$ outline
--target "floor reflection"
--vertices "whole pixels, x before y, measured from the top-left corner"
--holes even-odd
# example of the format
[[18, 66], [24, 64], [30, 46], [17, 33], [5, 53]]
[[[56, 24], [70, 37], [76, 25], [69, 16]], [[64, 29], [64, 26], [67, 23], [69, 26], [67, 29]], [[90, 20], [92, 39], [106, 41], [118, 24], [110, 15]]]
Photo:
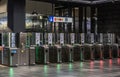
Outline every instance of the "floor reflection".
[[120, 77], [120, 58], [116, 59], [112, 60], [114, 59], [103, 60], [95, 61], [86, 62], [82, 62], [66, 63], [56, 64], [44, 65], [40, 65], [32, 66], [28, 67], [28, 66], [13, 68], [4, 67], [0, 67], [0, 77], [70, 77], [68, 76], [75, 77]]

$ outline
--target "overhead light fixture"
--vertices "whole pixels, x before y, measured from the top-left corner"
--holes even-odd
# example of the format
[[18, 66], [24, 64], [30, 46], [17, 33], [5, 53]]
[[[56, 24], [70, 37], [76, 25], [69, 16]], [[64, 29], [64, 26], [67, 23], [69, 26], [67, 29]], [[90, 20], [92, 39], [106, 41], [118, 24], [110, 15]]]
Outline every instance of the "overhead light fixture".
[[98, 4], [102, 3], [113, 2], [114, 3], [116, 1], [120, 1], [120, 0], [57, 0], [60, 1], [70, 2], [74, 2], [78, 3], [79, 1], [79, 3], [90, 4]]

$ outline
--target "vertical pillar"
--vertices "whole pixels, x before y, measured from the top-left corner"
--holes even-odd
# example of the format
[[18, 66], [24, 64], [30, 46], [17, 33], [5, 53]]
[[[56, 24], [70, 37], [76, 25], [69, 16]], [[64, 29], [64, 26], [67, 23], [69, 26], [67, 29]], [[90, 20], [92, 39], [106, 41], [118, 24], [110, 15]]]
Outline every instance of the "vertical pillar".
[[[68, 7], [68, 17], [72, 17], [72, 7]], [[68, 31], [69, 33], [72, 32], [72, 24], [70, 23], [68, 23], [67, 28], [68, 26]]]
[[91, 7], [91, 32], [94, 33], [95, 33], [95, 8], [93, 7]]
[[87, 13], [86, 15], [87, 11], [87, 7], [84, 7], [84, 11], [83, 12], [84, 14], [83, 21], [84, 19], [83, 24], [84, 22], [83, 27], [83, 32], [86, 33], [87, 33], [87, 28], [86, 30], [87, 26], [86, 28], [87, 23], [86, 25], [87, 19]]
[[[63, 28], [62, 30], [63, 26], [62, 25], [64, 24], [60, 23], [59, 24], [59, 32], [63, 32]], [[62, 9], [59, 9], [59, 16], [62, 16]]]
[[79, 7], [79, 32], [81, 33], [85, 31], [82, 30], [83, 22], [83, 16], [84, 18], [83, 14], [84, 16], [83, 11], [83, 7]]
[[73, 19], [73, 26], [72, 24], [73, 28], [72, 30], [74, 30], [71, 32], [77, 32], [78, 30], [74, 27], [76, 27], [75, 20], [76, 19], [75, 14], [75, 9], [74, 7], [72, 11], [73, 15], [72, 13], [73, 17], [72, 15]]
[[8, 16], [8, 27], [14, 32], [24, 32], [25, 30], [25, 5], [26, 1], [25, 3], [26, 0], [8, 0], [7, 9], [8, 14], [7, 12]]

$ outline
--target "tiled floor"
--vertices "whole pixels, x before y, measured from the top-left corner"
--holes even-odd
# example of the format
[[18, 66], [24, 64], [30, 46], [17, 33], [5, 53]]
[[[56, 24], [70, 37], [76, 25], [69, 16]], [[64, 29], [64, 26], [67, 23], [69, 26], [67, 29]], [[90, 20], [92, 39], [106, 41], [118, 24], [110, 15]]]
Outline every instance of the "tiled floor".
[[14, 68], [4, 67], [0, 66], [0, 77], [120, 77], [120, 59], [116, 59], [112, 60], [106, 60], [102, 61], [86, 62], [78, 62], [67, 64], [68, 63], [62, 64], [56, 64], [44, 65], [28, 66], [23, 66]]

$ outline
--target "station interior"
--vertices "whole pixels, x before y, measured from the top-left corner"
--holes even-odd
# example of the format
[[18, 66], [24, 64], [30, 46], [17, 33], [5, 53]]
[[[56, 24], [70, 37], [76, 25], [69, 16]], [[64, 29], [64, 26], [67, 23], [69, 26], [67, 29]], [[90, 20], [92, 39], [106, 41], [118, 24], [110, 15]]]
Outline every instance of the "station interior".
[[0, 0], [0, 77], [120, 77], [120, 0]]

